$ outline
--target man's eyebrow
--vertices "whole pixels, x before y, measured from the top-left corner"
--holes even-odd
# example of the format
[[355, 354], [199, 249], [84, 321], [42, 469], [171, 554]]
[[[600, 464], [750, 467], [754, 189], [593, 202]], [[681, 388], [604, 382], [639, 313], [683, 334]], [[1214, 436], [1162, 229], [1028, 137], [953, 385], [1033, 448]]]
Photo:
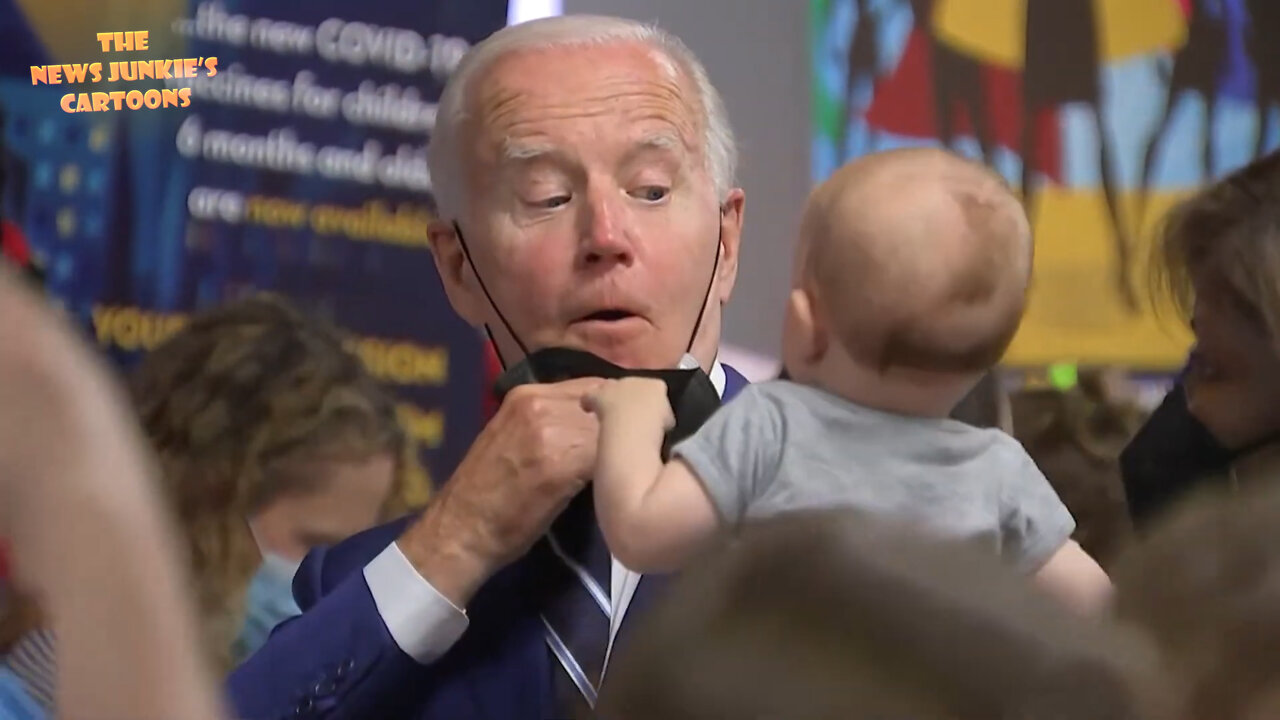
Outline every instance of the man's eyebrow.
[[503, 142], [500, 159], [504, 162], [522, 163], [558, 154], [557, 150], [551, 144], [535, 142], [518, 141], [508, 138]]
[[[560, 157], [563, 153], [553, 145], [548, 143], [528, 141], [520, 141], [507, 138], [502, 144], [500, 158], [503, 163], [523, 164], [539, 159]], [[628, 162], [643, 154], [654, 151], [679, 152], [686, 151], [686, 145], [677, 133], [664, 131], [645, 135], [634, 143], [624, 156], [624, 160]]]
[[686, 150], [686, 144], [675, 132], [664, 132], [651, 133], [639, 139], [629, 148], [624, 157], [624, 162], [630, 162], [641, 156], [655, 151], [668, 153], [683, 154]]
[[663, 131], [650, 134], [643, 137], [633, 145], [632, 152], [640, 152], [648, 150], [672, 150], [681, 151], [685, 149], [685, 143], [676, 133]]

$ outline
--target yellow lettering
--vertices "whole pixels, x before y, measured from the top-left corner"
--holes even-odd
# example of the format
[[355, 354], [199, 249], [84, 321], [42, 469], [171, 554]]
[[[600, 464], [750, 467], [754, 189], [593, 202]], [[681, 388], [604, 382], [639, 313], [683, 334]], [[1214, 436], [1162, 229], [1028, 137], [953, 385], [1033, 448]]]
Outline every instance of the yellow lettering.
[[141, 342], [143, 347], [148, 350], [152, 349], [158, 345], [163, 339], [163, 329], [162, 319], [150, 313], [141, 316]]
[[274, 227], [283, 227], [300, 228], [307, 222], [307, 209], [305, 204], [297, 203], [282, 199], [257, 196], [251, 196], [246, 203], [246, 221], [252, 224]]
[[110, 323], [114, 314], [114, 310], [108, 307], [95, 305], [92, 309], [92, 322], [98, 342], [104, 345], [109, 345], [111, 341]]
[[445, 384], [448, 379], [448, 352], [442, 348], [433, 348], [418, 352], [414, 355], [413, 372], [414, 377], [419, 378], [426, 384], [439, 385]]
[[418, 385], [437, 386], [442, 385], [448, 380], [448, 349], [439, 346], [425, 347], [405, 342], [391, 342], [370, 338], [362, 338], [348, 342], [347, 349], [360, 357], [370, 373], [380, 380], [405, 385]]
[[92, 322], [97, 340], [102, 345], [132, 351], [141, 349], [152, 350], [187, 324], [187, 316], [180, 314], [169, 315], [147, 312], [134, 307], [95, 306], [92, 310]]
[[443, 413], [439, 410], [425, 411], [413, 405], [403, 403], [398, 405], [398, 416], [409, 437], [428, 448], [437, 448], [443, 443], [445, 426]]
[[403, 383], [413, 378], [413, 360], [414, 348], [405, 344], [398, 343], [390, 347], [387, 352], [385, 361], [389, 374], [399, 382]]
[[428, 247], [428, 228], [432, 220], [431, 214], [425, 207], [411, 204], [402, 204], [392, 213], [382, 201], [372, 200], [357, 208], [328, 205], [319, 205], [311, 208], [309, 220], [312, 231], [320, 235], [336, 234], [358, 241], [378, 242], [409, 247]]
[[187, 322], [187, 317], [180, 315], [176, 315], [167, 318], [164, 324], [164, 330], [161, 342], [166, 340], [185, 326]]
[[382, 370], [380, 360], [381, 356], [379, 352], [381, 344], [374, 340], [356, 340], [348, 343], [347, 348], [359, 357], [371, 374], [380, 379], [386, 379], [385, 374]]
[[117, 312], [113, 324], [113, 332], [116, 344], [123, 349], [129, 351], [136, 350], [139, 345], [139, 314], [136, 308], [126, 308]]

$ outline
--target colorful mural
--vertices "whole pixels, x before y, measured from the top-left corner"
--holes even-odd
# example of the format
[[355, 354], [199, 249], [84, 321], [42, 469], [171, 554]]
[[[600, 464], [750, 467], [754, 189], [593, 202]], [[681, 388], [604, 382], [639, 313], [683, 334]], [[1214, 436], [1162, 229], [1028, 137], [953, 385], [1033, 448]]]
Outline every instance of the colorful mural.
[[1039, 366], [1059, 362], [1112, 363], [1150, 370], [1173, 369], [1182, 363], [1190, 336], [1175, 316], [1150, 301], [1148, 256], [1154, 231], [1162, 214], [1188, 191], [1274, 147], [1280, 133], [1274, 111], [1280, 104], [1280, 46], [1260, 41], [1280, 26], [1280, 4], [1271, 0], [811, 0], [814, 90], [813, 178], [820, 180], [847, 158], [897, 146], [944, 145], [995, 167], [1022, 193], [1036, 232], [1036, 271], [1029, 312], [1006, 360], [1012, 366]]

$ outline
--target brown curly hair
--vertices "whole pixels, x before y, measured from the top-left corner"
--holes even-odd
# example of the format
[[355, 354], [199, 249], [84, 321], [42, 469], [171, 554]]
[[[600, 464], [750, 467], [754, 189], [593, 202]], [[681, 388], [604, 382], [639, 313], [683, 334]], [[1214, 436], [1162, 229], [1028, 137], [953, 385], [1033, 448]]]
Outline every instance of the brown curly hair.
[[281, 496], [315, 491], [323, 480], [289, 469], [300, 460], [328, 459], [358, 461], [386, 453], [403, 459], [406, 442], [397, 420], [395, 402], [368, 373], [358, 358], [346, 350], [337, 329], [304, 315], [283, 299], [261, 294], [201, 314], [142, 360], [131, 377], [130, 388], [144, 427], [161, 460], [164, 490], [186, 537], [207, 646], [218, 666], [229, 670], [231, 642], [242, 621], [246, 588], [261, 559], [246, 520]]
[[1273, 337], [1280, 337], [1280, 151], [1259, 158], [1200, 190], [1176, 206], [1163, 220], [1150, 269], [1157, 308], [1166, 300], [1189, 319], [1194, 299], [1193, 274], [1207, 272], [1226, 282], [1240, 304], [1249, 314], [1257, 317]]

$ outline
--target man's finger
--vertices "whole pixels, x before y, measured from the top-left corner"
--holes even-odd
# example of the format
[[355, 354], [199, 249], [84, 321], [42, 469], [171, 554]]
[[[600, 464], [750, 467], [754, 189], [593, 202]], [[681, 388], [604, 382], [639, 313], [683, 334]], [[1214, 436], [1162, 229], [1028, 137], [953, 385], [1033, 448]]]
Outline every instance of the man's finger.
[[572, 379], [544, 386], [550, 389], [570, 395], [582, 395], [593, 392], [603, 385], [606, 381], [605, 379], [596, 377], [585, 377]]

